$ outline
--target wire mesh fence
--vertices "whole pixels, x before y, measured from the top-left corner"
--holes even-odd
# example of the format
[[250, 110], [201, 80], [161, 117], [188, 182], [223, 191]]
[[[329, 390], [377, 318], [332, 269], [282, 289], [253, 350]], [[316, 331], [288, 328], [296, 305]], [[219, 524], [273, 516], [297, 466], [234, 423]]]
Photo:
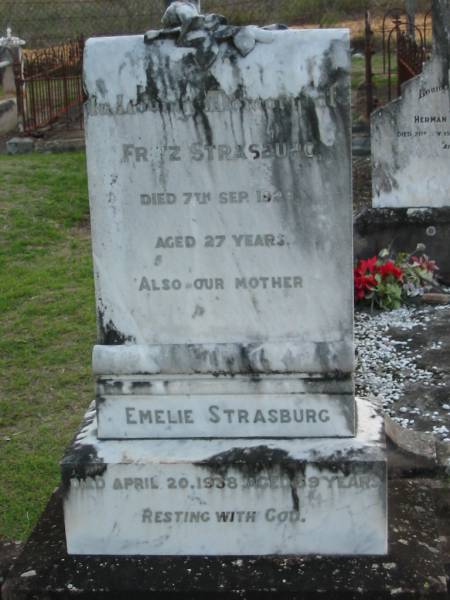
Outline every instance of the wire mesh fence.
[[[0, 32], [5, 31], [7, 26], [12, 26], [13, 32], [27, 41], [27, 47], [41, 47], [56, 44], [82, 36], [125, 34], [141, 33], [150, 28], [158, 27], [163, 13], [167, 4], [166, 0], [0, 0]], [[366, 8], [402, 5], [404, 0], [201, 0], [201, 12], [214, 12], [223, 14], [232, 22], [238, 24], [253, 23], [257, 24], [280, 23], [292, 24], [310, 21], [330, 26], [337, 18], [345, 17], [358, 12], [363, 15]], [[419, 4], [424, 0], [418, 0]]]
[[[138, 0], [3, 0], [0, 4], [0, 30], [5, 31], [7, 26], [11, 27], [15, 33], [27, 41], [27, 47], [41, 47], [62, 42], [82, 35], [86, 38], [95, 35], [131, 34], [141, 33], [150, 28], [159, 26], [161, 17], [166, 7], [166, 0], [150, 0], [146, 2]], [[258, 23], [280, 19], [294, 19], [298, 0], [203, 0], [201, 7], [203, 12], [219, 12], [234, 20]]]

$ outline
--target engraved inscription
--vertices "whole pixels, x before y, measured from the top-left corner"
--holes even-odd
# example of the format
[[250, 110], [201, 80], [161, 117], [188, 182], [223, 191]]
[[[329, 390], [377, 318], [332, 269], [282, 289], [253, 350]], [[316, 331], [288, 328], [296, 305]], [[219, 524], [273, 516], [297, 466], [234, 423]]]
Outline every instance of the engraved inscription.
[[428, 115], [424, 116], [420, 115], [415, 115], [414, 118], [414, 122], [415, 124], [422, 123], [420, 124], [427, 123], [425, 124], [442, 123], [447, 123], [447, 116], [443, 115]]
[[[262, 43], [253, 59], [236, 63], [226, 54], [210, 71], [195, 64], [196, 49], [175, 46], [169, 39], [145, 48], [137, 37], [121, 38], [120, 43], [134, 52], [108, 56], [112, 78], [108, 78], [92, 63], [96, 76], [87, 77], [86, 121], [92, 149], [89, 163], [91, 184], [98, 308], [101, 318], [100, 344], [122, 338], [152, 351], [141, 355], [143, 368], [154, 370], [146, 365], [152, 353], [175, 345], [181, 356], [166, 358], [179, 363], [188, 345], [234, 344], [230, 354], [238, 353], [238, 343], [261, 343], [269, 349], [257, 356], [258, 369], [284, 371], [331, 372], [335, 365], [346, 371], [350, 348], [344, 339], [352, 328], [346, 307], [351, 299], [351, 285], [342, 275], [347, 260], [350, 223], [348, 210], [350, 178], [347, 33], [326, 31], [316, 39], [316, 34], [290, 32], [285, 38], [289, 47], [295, 49], [297, 33], [305, 66], [299, 66], [294, 51], [284, 54], [282, 34], [274, 33], [273, 56]], [[294, 349], [279, 357], [272, 349], [284, 344]], [[195, 357], [201, 370], [215, 369], [214, 364]], [[103, 40], [91, 43], [103, 53], [110, 42]], [[343, 436], [348, 429], [343, 416], [338, 416]], [[327, 351], [314, 351], [324, 338]], [[128, 425], [137, 438], [139, 425]], [[300, 345], [307, 347], [304, 354], [295, 350]], [[241, 357], [232, 357], [236, 365], [241, 365]], [[321, 428], [332, 433], [332, 424]]]
[[[330, 421], [329, 409], [316, 410], [312, 408], [304, 409], [288, 409], [283, 407], [265, 410], [260, 409], [252, 410], [240, 408], [235, 409], [227, 408], [222, 408], [216, 405], [210, 405], [207, 410], [208, 414], [207, 422], [217, 424], [223, 421], [229, 424], [247, 424], [252, 423], [267, 424], [307, 423], [309, 424], [326, 423]], [[162, 425], [173, 424], [196, 424], [196, 418], [193, 410], [148, 409], [142, 410], [135, 407], [125, 407], [125, 421], [127, 425], [150, 424]]]
[[256, 523], [256, 521], [262, 519], [271, 522], [276, 521], [280, 523], [288, 522], [293, 523], [300, 521], [304, 522], [306, 520], [301, 517], [300, 512], [296, 510], [286, 511], [281, 511], [274, 508], [270, 508], [265, 511], [235, 511], [159, 511], [161, 510], [154, 511], [149, 508], [145, 508], [142, 513], [142, 523], [207, 523], [211, 521], [215, 521], [219, 523]]
[[282, 192], [278, 190], [257, 190], [253, 192], [245, 191], [239, 191], [205, 192], [184, 192], [178, 196], [176, 193], [162, 192], [153, 192], [141, 193], [139, 196], [139, 203], [143, 206], [147, 207], [164, 206], [174, 206], [178, 204], [196, 206], [208, 205], [210, 202], [217, 203], [223, 206], [240, 204], [240, 205], [252, 202], [264, 203], [292, 201], [296, 198], [294, 192]]
[[193, 248], [200, 244], [205, 248], [219, 248], [228, 243], [235, 248], [254, 247], [264, 247], [268, 248], [275, 247], [281, 247], [286, 245], [286, 240], [284, 234], [279, 234], [241, 234], [228, 236], [222, 235], [207, 235], [198, 243], [197, 239], [192, 236], [174, 236], [158, 237], [155, 244], [155, 248], [160, 249], [176, 249]]
[[110, 487], [107, 487], [104, 478], [100, 476], [83, 480], [71, 479], [71, 487], [85, 489], [111, 489], [115, 491], [131, 490], [135, 492], [160, 491], [170, 490], [176, 493], [181, 493], [185, 490], [216, 490], [220, 491], [225, 489], [234, 490], [240, 489], [275, 490], [281, 490], [304, 489], [308, 490], [355, 489], [364, 489], [379, 488], [382, 484], [381, 480], [373, 474], [350, 473], [348, 475], [338, 474], [302, 476], [298, 474], [291, 477], [270, 473], [264, 473], [253, 476], [222, 476], [170, 477], [160, 477], [153, 475], [142, 477], [116, 477], [111, 483]]
[[419, 93], [419, 100], [428, 96], [431, 94], [433, 94], [441, 92], [448, 92], [449, 88], [450, 87], [446, 84], [444, 85], [442, 84], [434, 86], [427, 88], [420, 88]]
[[313, 142], [309, 141], [303, 144], [277, 141], [272, 143], [264, 144], [251, 143], [247, 145], [239, 144], [233, 146], [226, 144], [205, 145], [200, 143], [194, 143], [186, 147], [177, 146], [138, 146], [131, 143], [122, 144], [122, 162], [129, 164], [147, 163], [153, 160], [162, 160], [170, 162], [186, 161], [200, 162], [248, 160], [263, 160], [286, 159], [301, 155], [311, 158], [315, 156], [315, 146]]
[[[223, 290], [227, 287], [224, 278], [201, 277], [189, 282], [184, 283], [178, 279], [170, 279], [166, 278], [160, 279], [149, 278], [146, 276], [142, 276], [138, 287], [139, 291], [157, 292], [164, 291], [176, 291], [193, 289], [200, 290]], [[233, 289], [238, 290], [272, 290], [299, 289], [303, 288], [303, 278], [300, 276], [252, 276], [248, 277], [236, 277], [232, 285]]]
[[[191, 100], [166, 101], [160, 98], [157, 102], [153, 102], [140, 84], [136, 89], [137, 101], [130, 100], [125, 103], [123, 94], [116, 94], [115, 102], [99, 101], [95, 94], [91, 94], [85, 106], [87, 114], [91, 116], [139, 115], [150, 112], [155, 113], [170, 114], [183, 119], [196, 116], [196, 108]], [[283, 98], [237, 98], [228, 96], [221, 90], [206, 92], [203, 109], [204, 113], [240, 112], [245, 108], [251, 111], [262, 111], [294, 110], [300, 118], [303, 113], [303, 108], [300, 96], [291, 99]], [[324, 87], [320, 95], [328, 106], [335, 108], [339, 102], [338, 85], [333, 83], [330, 87]]]

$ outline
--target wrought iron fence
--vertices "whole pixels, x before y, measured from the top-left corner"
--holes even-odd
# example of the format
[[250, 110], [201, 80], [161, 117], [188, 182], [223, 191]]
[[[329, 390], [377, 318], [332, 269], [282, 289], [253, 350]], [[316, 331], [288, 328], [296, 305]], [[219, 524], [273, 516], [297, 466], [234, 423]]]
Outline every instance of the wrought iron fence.
[[[431, 52], [431, 37], [432, 24], [430, 11], [426, 12], [422, 22], [411, 23], [406, 13], [401, 9], [390, 9], [384, 15], [382, 21], [381, 28], [377, 29], [371, 26], [370, 12], [366, 12], [365, 44], [366, 77], [365, 81], [366, 101], [366, 112], [367, 118], [376, 106], [384, 103], [401, 94], [401, 85], [422, 71], [423, 64]], [[381, 36], [381, 48], [377, 48], [375, 40], [376, 36]], [[382, 60], [375, 60], [381, 54]], [[383, 79], [385, 86], [383, 91]], [[376, 79], [378, 84], [374, 84]]]
[[[152, 26], [157, 27], [167, 4], [167, 0], [155, 0], [148, 4], [131, 0], [125, 2], [114, 0], [17, 0], [13, 2], [4, 1], [0, 7], [4, 24], [10, 25], [26, 39], [28, 48], [24, 50], [22, 63], [14, 64], [15, 72], [19, 118], [23, 132], [33, 133], [55, 123], [67, 129], [83, 127], [82, 112], [83, 93], [82, 86], [82, 58], [85, 36], [143, 32]], [[225, 6], [230, 14], [235, 10], [241, 19], [256, 22], [265, 19], [270, 7], [288, 5], [288, 0], [225, 0]], [[224, 7], [224, 0], [203, 0], [201, 7], [203, 11], [218, 12]], [[75, 32], [84, 34], [77, 41], [62, 42], [49, 46], [49, 41], [65, 40]], [[25, 4], [28, 10], [25, 19], [22, 14]], [[40, 45], [39, 49], [29, 49], [33, 46]], [[291, 10], [295, 4], [290, 1]]]
[[82, 84], [82, 66], [84, 39], [80, 39], [63, 44], [36, 50], [24, 50], [21, 63], [15, 63], [14, 67], [15, 73], [19, 118], [24, 132], [32, 132], [53, 124], [57, 121], [67, 129], [83, 127], [82, 114], [83, 91]]
[[[423, 64], [425, 60], [426, 52], [423, 42], [423, 37], [420, 37], [419, 43], [413, 38], [404, 32], [399, 30], [397, 40], [397, 95], [400, 95], [401, 89], [401, 85], [408, 80], [421, 72], [423, 68]], [[417, 33], [421, 36], [420, 29]]]

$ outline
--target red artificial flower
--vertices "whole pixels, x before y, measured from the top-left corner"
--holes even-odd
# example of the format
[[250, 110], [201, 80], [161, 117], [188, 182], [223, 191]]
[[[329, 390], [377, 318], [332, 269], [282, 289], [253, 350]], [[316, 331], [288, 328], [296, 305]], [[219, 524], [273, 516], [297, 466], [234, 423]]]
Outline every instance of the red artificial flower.
[[413, 267], [418, 267], [428, 272], [432, 273], [439, 269], [437, 266], [436, 261], [428, 259], [428, 256], [422, 256], [419, 258], [416, 256], [410, 256], [410, 262]]
[[370, 294], [377, 285], [377, 282], [374, 275], [377, 257], [365, 260], [359, 260], [356, 267], [354, 269], [354, 278], [355, 296], [357, 300], [361, 300], [365, 298], [366, 294]]
[[375, 257], [369, 259], [363, 260], [364, 259], [359, 260], [356, 269], [355, 267], [355, 272], [362, 276], [368, 273], [374, 273], [375, 268], [377, 260], [377, 259], [376, 255]]
[[390, 275], [391, 275], [396, 279], [400, 281], [403, 279], [403, 271], [393, 263], [394, 262], [390, 260], [385, 263], [376, 267], [376, 270], [382, 277], [384, 279]]

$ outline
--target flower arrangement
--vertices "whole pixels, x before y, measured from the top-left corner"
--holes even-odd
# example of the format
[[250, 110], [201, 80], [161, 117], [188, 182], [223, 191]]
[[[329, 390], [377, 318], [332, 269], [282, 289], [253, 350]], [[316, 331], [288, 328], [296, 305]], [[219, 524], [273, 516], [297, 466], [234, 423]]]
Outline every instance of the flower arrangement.
[[418, 244], [414, 254], [399, 253], [392, 259], [388, 250], [382, 250], [378, 255], [371, 258], [359, 260], [354, 270], [355, 302], [368, 304], [372, 307], [388, 310], [398, 308], [409, 301], [414, 297], [419, 296], [439, 286], [435, 279], [438, 268], [435, 261], [431, 260], [424, 252], [426, 247], [422, 244]]

